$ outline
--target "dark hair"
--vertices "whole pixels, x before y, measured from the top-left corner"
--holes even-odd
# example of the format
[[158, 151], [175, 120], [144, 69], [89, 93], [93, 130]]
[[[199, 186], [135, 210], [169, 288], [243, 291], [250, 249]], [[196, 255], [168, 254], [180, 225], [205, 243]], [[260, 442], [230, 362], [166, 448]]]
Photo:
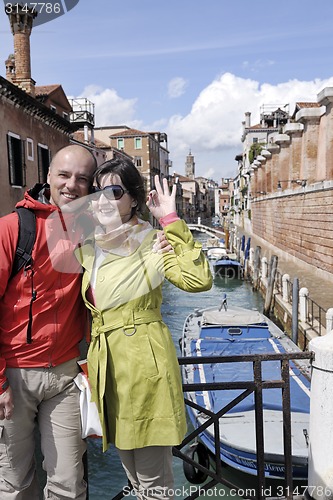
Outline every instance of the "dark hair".
[[116, 157], [101, 164], [94, 173], [94, 180], [99, 188], [101, 188], [100, 182], [102, 177], [109, 174], [119, 176], [124, 186], [132, 198], [137, 202], [137, 206], [134, 209], [132, 215], [137, 211], [142, 212], [145, 207], [146, 195], [144, 183], [144, 179], [132, 161], [126, 158], [122, 158]]

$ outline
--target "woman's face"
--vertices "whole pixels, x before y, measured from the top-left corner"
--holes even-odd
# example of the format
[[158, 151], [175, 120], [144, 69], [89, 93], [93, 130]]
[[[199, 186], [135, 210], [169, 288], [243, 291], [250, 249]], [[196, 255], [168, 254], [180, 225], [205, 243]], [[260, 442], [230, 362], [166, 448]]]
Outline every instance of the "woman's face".
[[104, 189], [106, 190], [96, 194], [95, 199], [91, 202], [94, 213], [101, 225], [105, 226], [106, 230], [114, 229], [131, 219], [132, 209], [136, 204], [135, 200], [130, 196], [120, 179], [119, 175], [115, 174], [108, 174], [99, 179], [101, 189], [113, 185], [120, 186], [123, 188], [124, 192], [120, 199], [116, 200], [111, 189]]

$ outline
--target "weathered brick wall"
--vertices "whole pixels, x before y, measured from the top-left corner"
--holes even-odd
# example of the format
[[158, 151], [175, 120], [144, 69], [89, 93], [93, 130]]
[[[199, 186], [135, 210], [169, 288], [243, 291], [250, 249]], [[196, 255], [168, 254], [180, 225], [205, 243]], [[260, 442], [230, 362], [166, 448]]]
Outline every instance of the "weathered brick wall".
[[[41, 180], [38, 177], [38, 156], [37, 149], [38, 143], [47, 145], [52, 156], [62, 147], [69, 145], [69, 136], [51, 126], [46, 124], [45, 121], [29, 113], [28, 106], [27, 110], [22, 107], [16, 107], [10, 100], [0, 95], [0, 183], [1, 187], [0, 210], [0, 217], [13, 210], [16, 203], [22, 199], [25, 191]], [[15, 133], [23, 142], [26, 150], [26, 139], [29, 138], [33, 141], [33, 160], [29, 159], [26, 152], [25, 156], [26, 176], [26, 186], [21, 188], [9, 186], [7, 132]]]
[[333, 273], [333, 188], [320, 191], [314, 191], [302, 194], [294, 194], [290, 196], [278, 196], [259, 201], [253, 201], [251, 206], [252, 212], [252, 225], [253, 233], [266, 240], [275, 246], [304, 261], [328, 272]]

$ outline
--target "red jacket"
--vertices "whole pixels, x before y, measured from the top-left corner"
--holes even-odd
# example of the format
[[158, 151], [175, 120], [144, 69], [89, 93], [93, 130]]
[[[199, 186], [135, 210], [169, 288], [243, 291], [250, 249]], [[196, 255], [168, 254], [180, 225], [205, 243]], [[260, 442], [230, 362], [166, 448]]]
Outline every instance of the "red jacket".
[[[1, 218], [0, 227], [0, 394], [6, 385], [5, 367], [31, 368], [55, 366], [79, 356], [79, 342], [87, 334], [89, 326], [87, 311], [82, 301], [80, 288], [82, 275], [73, 256], [73, 251], [76, 242], [70, 239], [80, 240], [83, 231], [72, 216], [70, 221], [66, 220], [69, 240], [65, 232], [52, 234], [53, 228], [49, 229], [47, 219], [53, 212], [59, 222], [59, 209], [53, 205], [45, 204], [36, 200], [27, 192], [23, 200], [17, 204], [34, 210], [36, 217], [36, 239], [32, 253], [34, 274], [33, 285], [38, 294], [33, 304], [32, 343], [27, 344], [27, 328], [29, 317], [29, 308], [31, 296], [31, 279], [29, 270], [26, 274], [23, 270], [9, 280], [18, 239], [18, 217], [15, 212]], [[62, 269], [58, 262], [65, 259], [66, 269]], [[54, 251], [55, 242], [61, 246]], [[57, 257], [50, 259], [50, 252]], [[49, 248], [50, 236], [53, 241]], [[62, 256], [64, 244], [66, 249]]]

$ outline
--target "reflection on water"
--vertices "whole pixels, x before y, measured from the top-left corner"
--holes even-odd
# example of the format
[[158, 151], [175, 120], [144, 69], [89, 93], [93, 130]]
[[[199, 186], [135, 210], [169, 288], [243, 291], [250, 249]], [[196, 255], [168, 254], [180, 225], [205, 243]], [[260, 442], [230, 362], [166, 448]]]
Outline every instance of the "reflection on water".
[[[168, 282], [164, 283], [163, 294], [164, 298], [162, 309], [162, 315], [171, 332], [179, 354], [178, 340], [181, 336], [183, 324], [187, 315], [195, 308], [201, 308], [213, 306], [219, 304], [223, 293], [227, 293], [228, 302], [233, 305], [262, 310], [263, 302], [262, 297], [258, 294], [253, 292], [250, 284], [244, 281], [225, 278], [215, 278], [212, 290], [196, 294], [189, 293], [179, 290]], [[97, 439], [88, 439], [89, 478], [89, 500], [111, 500], [127, 483], [126, 476], [114, 448], [110, 448], [105, 454], [101, 452], [101, 441]], [[182, 462], [178, 459], [174, 459], [176, 497], [182, 499], [200, 487], [188, 483], [183, 474]], [[241, 488], [254, 488], [256, 484], [256, 479], [236, 473], [231, 469], [226, 467], [226, 478], [232, 482], [237, 482]], [[217, 485], [214, 494], [210, 494], [209, 498], [239, 498], [234, 492], [230, 492], [221, 485]], [[134, 498], [130, 494], [129, 498]]]

